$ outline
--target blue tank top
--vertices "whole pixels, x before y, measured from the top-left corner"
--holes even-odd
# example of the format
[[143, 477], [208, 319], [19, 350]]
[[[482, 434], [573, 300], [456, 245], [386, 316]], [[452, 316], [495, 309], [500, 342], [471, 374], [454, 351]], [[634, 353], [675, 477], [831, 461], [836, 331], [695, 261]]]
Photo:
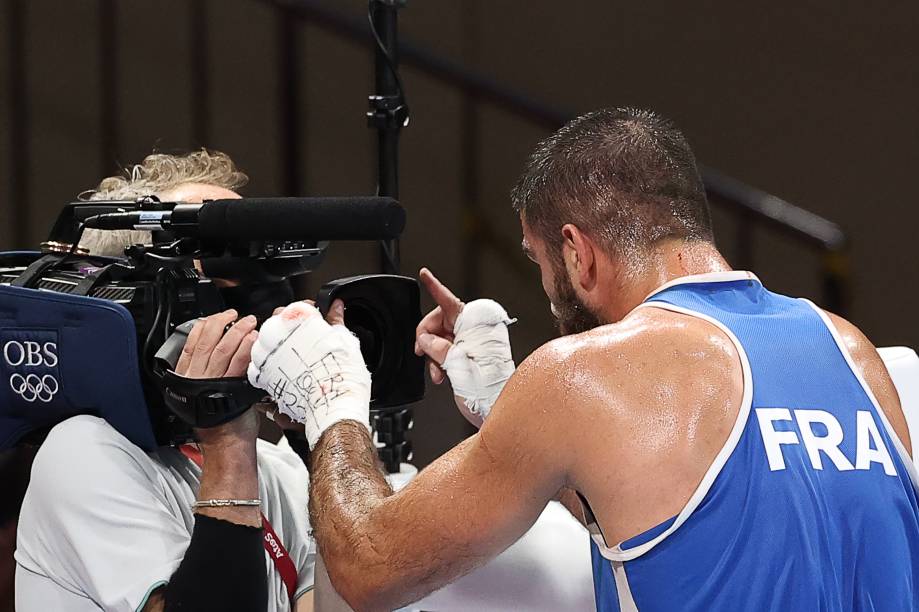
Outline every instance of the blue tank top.
[[741, 408], [729, 438], [685, 507], [676, 517], [609, 549], [597, 529], [592, 529], [592, 554], [597, 611], [659, 611], [884, 611], [919, 610], [919, 509], [917, 505], [915, 468], [827, 317], [809, 301], [772, 294], [749, 272], [729, 272], [682, 278], [661, 288], [643, 304], [692, 315], [713, 323], [732, 339], [742, 359], [744, 393]]

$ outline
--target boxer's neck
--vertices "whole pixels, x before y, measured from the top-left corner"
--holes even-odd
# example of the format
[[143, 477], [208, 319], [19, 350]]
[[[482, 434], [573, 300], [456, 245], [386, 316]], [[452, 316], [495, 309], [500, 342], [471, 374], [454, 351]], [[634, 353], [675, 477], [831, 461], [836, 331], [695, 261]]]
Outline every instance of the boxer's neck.
[[615, 322], [620, 320], [641, 303], [649, 295], [663, 285], [678, 278], [694, 275], [732, 270], [728, 263], [711, 242], [677, 240], [664, 241], [658, 244], [637, 270], [623, 270], [612, 281], [613, 287], [605, 294], [617, 297], [601, 308], [600, 317], [605, 322]]

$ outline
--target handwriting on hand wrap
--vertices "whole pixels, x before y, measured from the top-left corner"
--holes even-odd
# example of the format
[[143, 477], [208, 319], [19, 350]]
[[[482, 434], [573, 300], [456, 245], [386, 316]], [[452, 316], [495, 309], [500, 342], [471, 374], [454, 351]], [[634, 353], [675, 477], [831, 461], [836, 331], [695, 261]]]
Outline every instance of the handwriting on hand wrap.
[[342, 381], [341, 367], [334, 353], [330, 352], [312, 363], [307, 363], [296, 349], [292, 349], [303, 368], [297, 368], [298, 372], [287, 372], [282, 368], [277, 369], [282, 376], [272, 382], [270, 392], [280, 406], [295, 409], [301, 414], [309, 414], [320, 409], [328, 410], [329, 401], [346, 393], [346, 389], [341, 388]]

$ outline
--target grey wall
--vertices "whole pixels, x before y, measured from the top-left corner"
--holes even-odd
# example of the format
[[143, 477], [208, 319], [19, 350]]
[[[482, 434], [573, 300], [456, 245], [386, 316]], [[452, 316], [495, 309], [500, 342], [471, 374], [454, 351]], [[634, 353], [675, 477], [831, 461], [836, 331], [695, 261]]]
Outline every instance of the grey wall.
[[[919, 3], [894, 2], [877, 5], [804, 1], [756, 5], [720, 0], [703, 4], [664, 2], [411, 0], [401, 19], [403, 35], [540, 99], [575, 112], [611, 105], [649, 106], [671, 116], [684, 128], [703, 162], [844, 224], [852, 236], [855, 289], [850, 315], [878, 344], [919, 344], [911, 315], [917, 298], [913, 248], [917, 124], [913, 116], [919, 96], [914, 71]], [[102, 0], [28, 0], [25, 25], [27, 84], [23, 91], [29, 106], [26, 202], [11, 199], [11, 161], [23, 152], [10, 150], [11, 59], [4, 48], [0, 78], [0, 249], [40, 242], [60, 206], [78, 192], [156, 148], [167, 151], [203, 144], [229, 152], [253, 178], [247, 194], [283, 194], [282, 142], [288, 130], [281, 118], [277, 14], [264, 3], [251, 0], [209, 0], [207, 37], [192, 28], [188, 0], [110, 2], [116, 7], [117, 155], [101, 150], [104, 102], [100, 54]], [[522, 320], [511, 332], [519, 358], [553, 334], [536, 273], [516, 251], [520, 233], [506, 196], [527, 154], [546, 131], [486, 105], [472, 109], [478, 125], [476, 185], [465, 182], [461, 155], [464, 99], [458, 92], [408, 68], [403, 72], [414, 116], [402, 145], [402, 199], [410, 214], [403, 244], [403, 269], [409, 273], [426, 264], [456, 289], [497, 298]], [[305, 194], [370, 193], [374, 187], [372, 137], [362, 120], [372, 81], [370, 50], [308, 25], [298, 25], [301, 111], [298, 138], [304, 148], [299, 178]], [[776, 290], [819, 297], [818, 260], [814, 252], [765, 230], [756, 233], [756, 271]], [[417, 411], [416, 447], [422, 464], [464, 435], [466, 428], [450, 406], [446, 389], [437, 388]], [[310, 283], [314, 291], [325, 278], [375, 270], [376, 252], [372, 245], [334, 245], [329, 262]], [[194, 125], [192, 95], [197, 86], [189, 50], [204, 45], [209, 66], [205, 90], [211, 103], [205, 124]], [[462, 203], [471, 199], [497, 238], [497, 248], [462, 239]], [[733, 217], [718, 211], [717, 228], [727, 255], [735, 257]], [[8, 223], [14, 208], [28, 210], [26, 233], [15, 236]], [[365, 1], [341, 0], [336, 5], [353, 16], [363, 16]], [[11, 0], [1, 0], [0, 31], [8, 39]], [[481, 252], [474, 282], [466, 275], [471, 247]], [[196, 129], [208, 133], [207, 143], [196, 141]]]

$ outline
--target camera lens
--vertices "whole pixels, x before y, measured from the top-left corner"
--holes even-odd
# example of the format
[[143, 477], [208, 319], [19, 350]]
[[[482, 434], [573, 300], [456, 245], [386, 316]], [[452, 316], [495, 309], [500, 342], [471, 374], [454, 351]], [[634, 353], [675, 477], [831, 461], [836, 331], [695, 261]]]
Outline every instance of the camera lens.
[[382, 322], [373, 311], [360, 302], [351, 302], [345, 310], [345, 325], [359, 339], [363, 358], [371, 374], [376, 373], [383, 359], [383, 344], [382, 340], [384, 332]]

